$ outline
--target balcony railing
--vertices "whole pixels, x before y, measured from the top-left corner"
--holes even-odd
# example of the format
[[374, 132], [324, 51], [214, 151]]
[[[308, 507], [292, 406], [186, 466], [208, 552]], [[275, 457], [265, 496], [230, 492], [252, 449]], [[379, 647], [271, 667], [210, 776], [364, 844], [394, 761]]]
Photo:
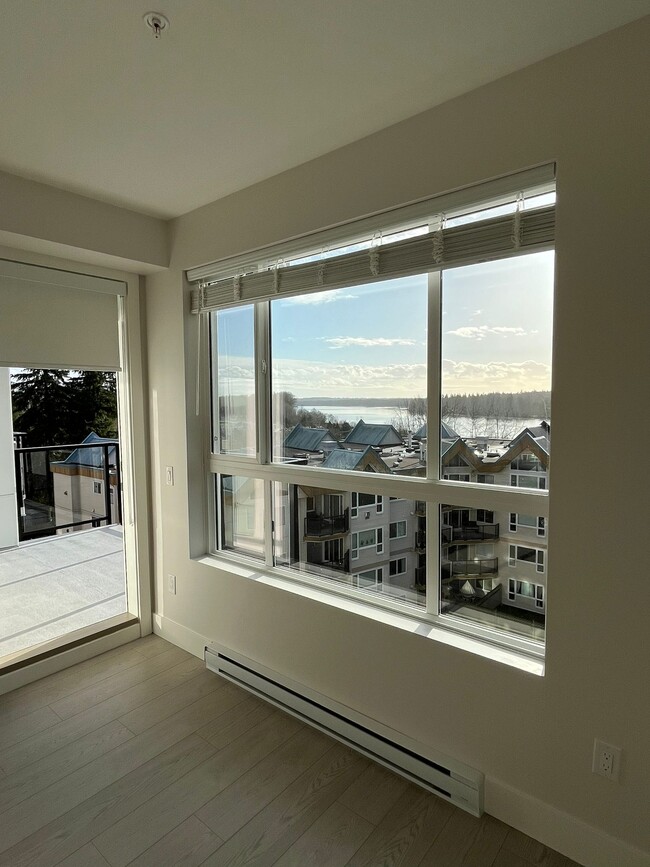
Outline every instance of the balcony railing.
[[416, 551], [422, 552], [426, 550], [426, 531], [420, 530], [415, 532], [415, 537], [414, 544]]
[[499, 539], [499, 524], [480, 524], [473, 522], [468, 522], [459, 527], [444, 526], [441, 531], [441, 539], [443, 544], [449, 544], [453, 542], [460, 542], [487, 541]]
[[473, 560], [466, 560], [446, 561], [441, 564], [441, 576], [443, 580], [447, 580], [465, 577], [473, 577], [485, 575], [492, 575], [498, 573], [498, 558], [478, 558]]
[[320, 515], [315, 513], [307, 515], [304, 522], [304, 533], [305, 537], [317, 537], [319, 538], [344, 534], [348, 532], [349, 528], [349, 509], [346, 509], [344, 513], [340, 515], [328, 516]]
[[121, 506], [121, 480], [119, 450], [119, 441], [114, 441], [35, 447], [20, 447], [14, 449], [19, 535], [19, 541], [26, 541], [67, 531], [122, 523]]

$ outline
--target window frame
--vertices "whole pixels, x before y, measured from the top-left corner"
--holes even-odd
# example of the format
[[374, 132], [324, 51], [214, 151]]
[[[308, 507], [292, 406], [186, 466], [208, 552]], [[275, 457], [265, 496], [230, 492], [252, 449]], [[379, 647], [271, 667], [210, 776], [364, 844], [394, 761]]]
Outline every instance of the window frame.
[[[218, 547], [215, 530], [217, 509], [213, 480], [221, 474], [249, 476], [263, 481], [268, 492], [265, 497], [265, 525], [271, 527], [273, 517], [271, 486], [275, 482], [333, 489], [351, 494], [361, 492], [376, 496], [376, 514], [384, 513], [387, 499], [423, 501], [427, 505], [426, 532], [428, 539], [440, 539], [441, 519], [440, 510], [443, 505], [497, 512], [535, 514], [548, 521], [549, 488], [520, 488], [503, 483], [486, 485], [478, 482], [447, 479], [440, 463], [440, 439], [434, 437], [427, 445], [426, 477], [422, 478], [295, 466], [274, 462], [271, 438], [271, 386], [270, 299], [253, 302], [254, 322], [256, 414], [257, 447], [255, 456], [216, 453], [212, 447], [212, 407], [205, 413], [209, 432], [207, 438], [208, 490], [211, 496], [209, 535], [210, 555], [224, 562], [251, 564], [258, 570], [261, 563], [237, 551], [224, 551]], [[372, 606], [411, 615], [424, 622], [537, 657], [544, 656], [544, 642], [440, 613], [439, 579], [440, 573], [440, 545], [434, 544], [427, 549], [426, 608], [389, 597], [373, 596]], [[427, 318], [428, 335], [439, 335], [427, 342], [427, 373], [428, 425], [431, 430], [440, 429], [441, 335], [441, 290], [444, 271], [433, 271], [427, 274], [428, 313]], [[266, 570], [295, 584], [324, 588], [334, 596], [360, 599], [358, 590], [274, 562], [272, 533], [268, 532], [265, 561]], [[204, 370], [213, 353], [211, 314], [208, 319], [208, 352], [202, 355]], [[350, 509], [350, 518], [357, 517], [364, 507], [357, 505], [356, 510]], [[544, 478], [540, 473], [533, 473], [533, 477]]]

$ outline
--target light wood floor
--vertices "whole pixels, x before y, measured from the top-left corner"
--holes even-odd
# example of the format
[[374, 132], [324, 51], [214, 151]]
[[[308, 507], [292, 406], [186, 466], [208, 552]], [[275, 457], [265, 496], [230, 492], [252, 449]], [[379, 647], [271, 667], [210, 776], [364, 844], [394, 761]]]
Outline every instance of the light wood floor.
[[87, 867], [137, 865], [280, 865], [284, 867], [361, 867], [365, 865], [419, 865], [485, 867], [568, 867], [574, 863], [487, 815], [478, 821], [205, 670], [203, 662], [154, 636], [150, 636], [0, 697], [0, 865]]

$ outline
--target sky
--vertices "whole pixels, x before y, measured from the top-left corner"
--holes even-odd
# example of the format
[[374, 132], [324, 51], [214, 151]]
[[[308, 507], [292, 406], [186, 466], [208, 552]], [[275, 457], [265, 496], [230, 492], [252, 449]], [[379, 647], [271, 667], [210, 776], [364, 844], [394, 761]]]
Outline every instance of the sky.
[[[300, 398], [311, 397], [350, 398], [411, 397], [426, 396], [427, 276], [417, 276], [271, 301], [273, 391], [287, 390]], [[550, 389], [554, 253], [545, 252], [446, 270], [443, 275], [442, 320], [442, 393], [514, 392]], [[230, 394], [252, 393], [253, 346], [252, 307], [220, 312], [220, 376]]]

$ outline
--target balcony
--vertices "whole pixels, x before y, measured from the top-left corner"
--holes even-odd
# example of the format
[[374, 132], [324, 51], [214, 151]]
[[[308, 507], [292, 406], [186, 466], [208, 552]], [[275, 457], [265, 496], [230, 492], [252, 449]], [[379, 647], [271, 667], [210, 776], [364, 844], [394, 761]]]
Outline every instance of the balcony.
[[443, 561], [441, 564], [441, 576], [442, 580], [447, 580], [467, 578], [473, 578], [498, 574], [498, 558], [478, 558], [470, 560]]
[[316, 513], [311, 513], [307, 515], [304, 521], [304, 536], [305, 540], [314, 540], [346, 534], [349, 530], [349, 509], [346, 509], [344, 513], [340, 515], [328, 516], [320, 515]]
[[420, 530], [415, 533], [414, 545], [416, 552], [422, 553], [426, 551], [426, 531]]
[[0, 548], [0, 658], [21, 652], [125, 613], [127, 609], [123, 536], [121, 524], [121, 489], [119, 442], [92, 436], [87, 443], [14, 449], [18, 527], [18, 541], [4, 542], [12, 547]]
[[337, 571], [349, 572], [349, 551], [347, 551], [342, 558], [334, 560], [327, 560], [321, 561], [318, 565]]
[[38, 447], [19, 447], [14, 449], [15, 471], [20, 542], [27, 541], [77, 530], [121, 524], [121, 481], [118, 440], [104, 440], [91, 434], [93, 438], [81, 444]]
[[441, 539], [443, 544], [450, 544], [453, 542], [470, 542], [493, 541], [499, 538], [499, 523], [487, 524], [472, 522], [467, 522], [459, 527], [443, 526], [441, 533]]

